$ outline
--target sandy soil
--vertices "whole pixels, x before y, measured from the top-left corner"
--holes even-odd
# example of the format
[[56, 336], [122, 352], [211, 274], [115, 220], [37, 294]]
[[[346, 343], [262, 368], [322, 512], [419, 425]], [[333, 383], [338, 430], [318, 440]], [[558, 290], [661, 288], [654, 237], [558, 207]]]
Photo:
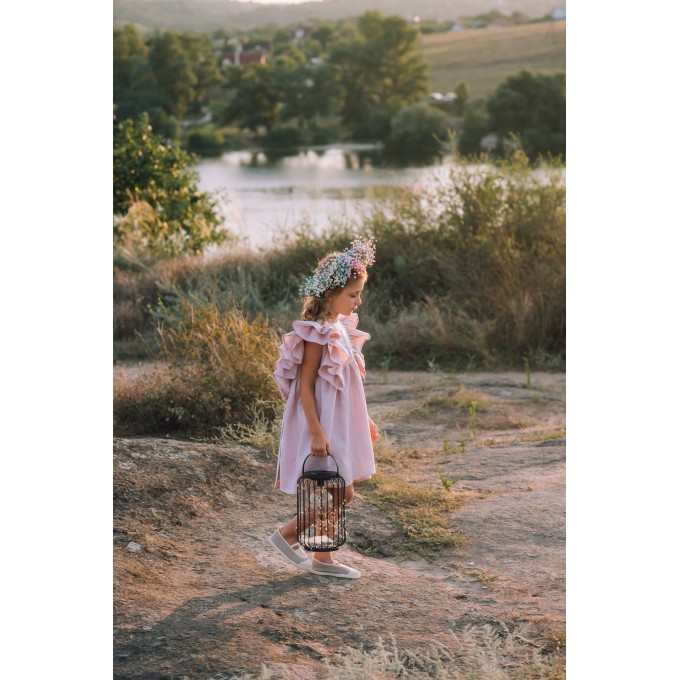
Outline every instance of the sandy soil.
[[[337, 675], [324, 663], [339, 664], [348, 647], [375, 650], [382, 638], [416, 654], [437, 642], [450, 647], [471, 631], [483, 630], [515, 643], [492, 670], [464, 677], [563, 677], [565, 609], [565, 374], [534, 373], [528, 387], [523, 373], [374, 372], [370, 373], [365, 384], [370, 414], [384, 432], [376, 452], [380, 472], [413, 484], [440, 489], [442, 476], [454, 481], [450, 491], [466, 500], [449, 517], [452, 527], [466, 539], [459, 548], [448, 547], [425, 558], [410, 548], [404, 529], [371, 503], [371, 483], [356, 484], [357, 497], [348, 509], [348, 541], [337, 557], [362, 571], [362, 578], [352, 581], [313, 576], [288, 565], [267, 545], [266, 536], [294, 514], [294, 498], [273, 490], [275, 459], [255, 447], [158, 438], [116, 439], [114, 443], [114, 673], [116, 678], [220, 678], [259, 677], [263, 663], [274, 678], [392, 677], [396, 675]], [[531, 671], [530, 652], [550, 660], [551, 674]]]

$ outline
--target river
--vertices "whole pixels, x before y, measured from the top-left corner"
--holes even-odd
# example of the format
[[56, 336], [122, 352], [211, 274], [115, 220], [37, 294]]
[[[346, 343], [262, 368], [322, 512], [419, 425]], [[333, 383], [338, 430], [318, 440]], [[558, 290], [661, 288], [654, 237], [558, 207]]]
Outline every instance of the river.
[[242, 240], [245, 245], [257, 249], [271, 246], [276, 234], [288, 232], [302, 222], [309, 222], [314, 233], [321, 233], [336, 219], [343, 215], [354, 216], [375, 195], [384, 187], [407, 186], [413, 187], [424, 184], [442, 167], [442, 163], [424, 167], [382, 168], [374, 162], [376, 151], [368, 146], [351, 145], [326, 147], [303, 151], [295, 155], [269, 161], [263, 153], [243, 151], [225, 153], [220, 158], [204, 158], [195, 167], [199, 175], [199, 188], [203, 191], [216, 191], [225, 226]]

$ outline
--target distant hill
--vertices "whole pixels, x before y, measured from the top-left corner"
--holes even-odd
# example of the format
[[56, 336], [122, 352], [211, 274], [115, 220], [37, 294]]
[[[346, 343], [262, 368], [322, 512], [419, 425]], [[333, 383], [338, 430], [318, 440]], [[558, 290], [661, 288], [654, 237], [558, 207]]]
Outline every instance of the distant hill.
[[320, 2], [307, 2], [295, 5], [268, 5], [238, 2], [231, 0], [113, 0], [113, 16], [114, 28], [133, 22], [142, 31], [157, 29], [181, 31], [211, 32], [218, 29], [247, 29], [268, 24], [284, 25], [314, 19], [327, 19], [332, 20], [357, 16], [368, 10], [376, 10], [386, 15], [417, 15], [424, 19], [454, 20], [464, 16], [472, 16], [496, 10], [506, 15], [519, 12], [533, 18], [545, 16], [558, 7], [565, 7], [565, 0], [324, 0]]
[[566, 21], [553, 21], [533, 24], [505, 27], [492, 27], [476, 30], [468, 30], [455, 33], [431, 34], [422, 37], [421, 44], [425, 58], [430, 66], [431, 90], [443, 92], [452, 91], [461, 80], [467, 82], [471, 99], [486, 98], [509, 76], [524, 68], [547, 74], [566, 71]]

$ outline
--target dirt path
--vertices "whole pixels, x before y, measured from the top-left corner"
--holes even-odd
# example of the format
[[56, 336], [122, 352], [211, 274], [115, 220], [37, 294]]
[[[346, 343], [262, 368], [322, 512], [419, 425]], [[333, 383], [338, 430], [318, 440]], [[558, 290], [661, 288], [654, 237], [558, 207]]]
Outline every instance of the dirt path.
[[[413, 669], [422, 663], [421, 674], [401, 677], [430, 677], [436, 664], [455, 665], [461, 677], [516, 678], [563, 677], [565, 613], [564, 522], [565, 499], [564, 374], [535, 374], [528, 388], [523, 374], [376, 373], [365, 383], [370, 413], [385, 432], [376, 453], [382, 474], [464, 499], [448, 520], [465, 541], [424, 557], [411, 547], [403, 526], [375, 506], [372, 484], [357, 484], [357, 497], [348, 510], [348, 544], [341, 549], [342, 559], [363, 571], [358, 581], [334, 580], [303, 573], [281, 560], [265, 543], [266, 536], [294, 513], [294, 498], [273, 490], [275, 459], [252, 447], [159, 439], [115, 439], [114, 569], [115, 627], [114, 673], [116, 678], [214, 678], [259, 677], [264, 663], [273, 678], [397, 677], [397, 668], [381, 650], [380, 639], [401, 651], [420, 655], [406, 664]], [[443, 480], [449, 480], [451, 492], [443, 490]]]

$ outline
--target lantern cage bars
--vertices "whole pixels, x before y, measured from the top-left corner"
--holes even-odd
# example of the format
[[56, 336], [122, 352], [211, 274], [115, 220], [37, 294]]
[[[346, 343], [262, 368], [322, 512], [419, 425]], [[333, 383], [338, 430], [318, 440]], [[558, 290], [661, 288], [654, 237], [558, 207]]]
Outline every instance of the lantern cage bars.
[[303, 549], [310, 552], [328, 552], [337, 550], [346, 540], [345, 487], [345, 480], [340, 476], [337, 460], [330, 454], [336, 465], [336, 471], [328, 470], [305, 470], [305, 465], [311, 454], [303, 462], [302, 473], [297, 482], [297, 540]]

